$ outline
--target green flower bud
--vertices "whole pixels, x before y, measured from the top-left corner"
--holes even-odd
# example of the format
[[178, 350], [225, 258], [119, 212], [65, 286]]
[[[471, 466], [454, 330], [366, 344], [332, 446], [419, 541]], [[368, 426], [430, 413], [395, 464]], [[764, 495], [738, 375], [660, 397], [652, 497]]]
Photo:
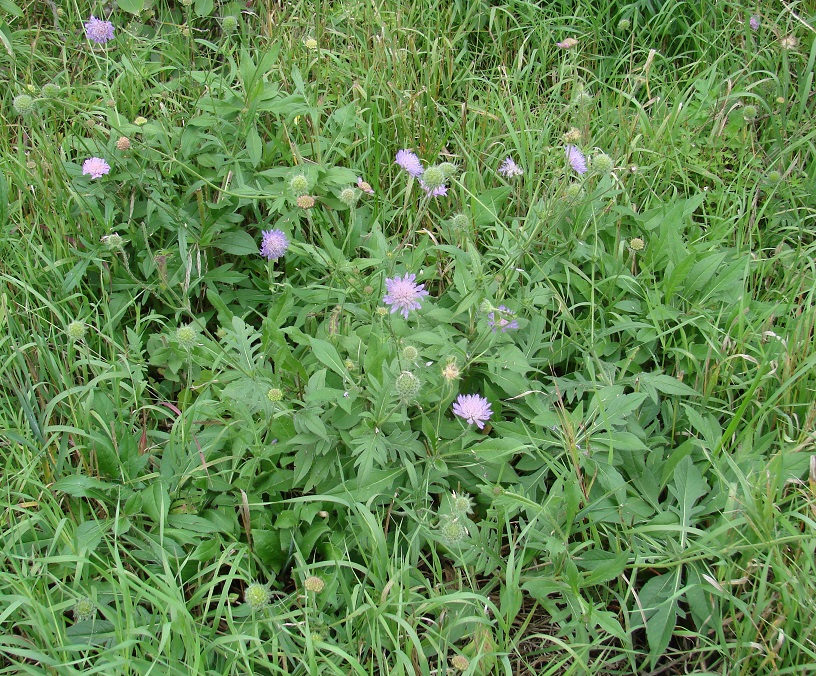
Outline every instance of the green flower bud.
[[451, 220], [451, 224], [455, 230], [466, 230], [470, 225], [470, 221], [469, 217], [465, 214], [460, 212], [454, 215]]
[[58, 84], [52, 83], [46, 83], [42, 88], [42, 96], [49, 98], [54, 98], [59, 96], [61, 89]]
[[289, 183], [290, 189], [295, 196], [300, 196], [308, 194], [310, 186], [308, 180], [304, 174], [298, 174], [291, 179]]
[[411, 371], [403, 371], [397, 378], [395, 382], [395, 389], [400, 400], [405, 403], [410, 403], [415, 399], [419, 392], [421, 387], [421, 382]]
[[355, 189], [350, 187], [342, 190], [339, 195], [339, 199], [344, 203], [351, 208], [355, 206], [358, 200], [359, 196], [359, 192]]
[[267, 587], [256, 582], [251, 584], [246, 588], [244, 596], [245, 603], [249, 606], [252, 612], [259, 612], [266, 608], [269, 603], [271, 598], [271, 594]]
[[434, 165], [435, 166], [428, 167], [421, 176], [421, 180], [429, 191], [432, 191], [441, 187], [445, 184], [446, 176], [444, 172], [440, 166]]
[[32, 97], [26, 94], [21, 94], [13, 98], [12, 104], [16, 112], [21, 116], [26, 116], [34, 112], [35, 105], [34, 100]]
[[74, 618], [76, 622], [81, 622], [89, 620], [93, 618], [96, 612], [96, 606], [92, 599], [88, 597], [82, 597], [77, 599], [72, 610]]
[[415, 361], [418, 357], [418, 351], [416, 347], [410, 345], [403, 348], [402, 353], [402, 358], [407, 361], [411, 362]]
[[84, 338], [86, 331], [86, 327], [85, 323], [77, 320], [74, 320], [67, 325], [66, 332], [69, 338], [73, 341], [78, 341]]
[[448, 546], [455, 546], [462, 542], [468, 535], [465, 525], [460, 522], [458, 517], [443, 516], [440, 520], [438, 527], [438, 533], [442, 542]]
[[191, 325], [184, 325], [177, 328], [176, 335], [179, 345], [188, 351], [192, 349], [196, 344], [198, 333], [195, 327]]
[[603, 175], [608, 175], [614, 169], [614, 164], [611, 158], [607, 155], [603, 153], [598, 153], [592, 157], [591, 163], [592, 169], [597, 173]]

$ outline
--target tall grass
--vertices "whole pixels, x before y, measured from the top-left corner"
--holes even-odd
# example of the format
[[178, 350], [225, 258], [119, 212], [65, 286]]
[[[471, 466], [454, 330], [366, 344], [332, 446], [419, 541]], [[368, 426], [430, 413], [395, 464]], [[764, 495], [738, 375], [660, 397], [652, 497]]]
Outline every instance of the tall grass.
[[[0, 667], [4, 673], [201, 674], [513, 674], [806, 673], [816, 665], [814, 586], [816, 314], [813, 85], [816, 17], [806, 3], [746, 7], [737, 2], [325, 2], [120, 0], [112, 5], [0, 2], [0, 69], [7, 83], [0, 108], [0, 449], [3, 459]], [[413, 149], [427, 166], [450, 161], [447, 197], [432, 198], [393, 161], [398, 149]], [[406, 320], [384, 307], [385, 279], [412, 272], [430, 293]], [[452, 413], [457, 394], [484, 395], [493, 411], [483, 431]], [[291, 243], [284, 257], [269, 262], [257, 254], [262, 232], [281, 228]], [[115, 40], [94, 47], [82, 26], [92, 13], [114, 23]], [[565, 161], [567, 141], [585, 151], [591, 169], [580, 176]], [[112, 172], [96, 180], [82, 174], [82, 162], [93, 155], [108, 159]], [[302, 173], [316, 204], [298, 207], [291, 180]], [[410, 398], [396, 395], [397, 379], [409, 371], [422, 385]], [[270, 601], [254, 606], [245, 591], [259, 582]], [[498, 172], [508, 156], [524, 170], [514, 179]], [[517, 321], [518, 329], [494, 331], [496, 318]], [[615, 166], [601, 171], [601, 151]]]

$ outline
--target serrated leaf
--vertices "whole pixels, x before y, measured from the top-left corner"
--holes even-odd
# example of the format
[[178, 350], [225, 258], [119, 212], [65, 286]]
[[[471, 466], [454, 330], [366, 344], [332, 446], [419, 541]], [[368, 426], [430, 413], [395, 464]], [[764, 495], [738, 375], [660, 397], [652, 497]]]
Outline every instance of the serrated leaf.
[[[693, 507], [697, 500], [707, 492], [708, 486], [700, 472], [692, 461], [690, 456], [685, 456], [677, 465], [675, 471], [673, 485], [669, 487], [678, 502], [681, 525], [686, 528], [692, 524]], [[685, 542], [686, 534], [682, 533], [682, 541]]]
[[256, 369], [260, 366], [257, 354], [261, 343], [261, 334], [252, 327], [244, 322], [240, 317], [234, 316], [232, 320], [232, 326], [228, 328], [223, 340], [225, 346], [237, 361], [236, 365], [248, 375], [254, 375]]

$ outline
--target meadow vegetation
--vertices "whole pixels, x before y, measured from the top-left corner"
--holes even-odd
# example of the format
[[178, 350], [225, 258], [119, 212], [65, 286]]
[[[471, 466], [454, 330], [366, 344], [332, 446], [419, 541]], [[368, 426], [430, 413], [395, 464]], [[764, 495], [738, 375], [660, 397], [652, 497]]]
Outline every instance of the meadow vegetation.
[[0, 0], [0, 475], [0, 674], [802, 674], [816, 672], [816, 125], [814, 93], [816, 7], [808, 2], [533, 0], [255, 0], [240, 3], [211, 0]]

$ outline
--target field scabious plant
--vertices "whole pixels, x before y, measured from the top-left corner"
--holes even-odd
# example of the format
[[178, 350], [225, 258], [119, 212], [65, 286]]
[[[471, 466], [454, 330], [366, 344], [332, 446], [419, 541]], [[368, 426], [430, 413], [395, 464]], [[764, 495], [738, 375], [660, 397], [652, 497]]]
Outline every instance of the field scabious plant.
[[317, 14], [303, 1], [283, 5], [119, 0], [104, 11], [82, 2], [42, 14], [5, 0], [0, 65], [13, 81], [0, 124], [0, 365], [0, 449], [3, 459], [0, 661], [7, 671], [249, 673], [444, 673], [807, 673], [816, 669], [813, 448], [816, 312], [813, 131], [809, 111], [814, 52], [800, 12], [759, 4], [750, 16], [736, 3], [617, 6], [587, 0], [560, 11], [534, 2], [480, 3], [329, 3]]

